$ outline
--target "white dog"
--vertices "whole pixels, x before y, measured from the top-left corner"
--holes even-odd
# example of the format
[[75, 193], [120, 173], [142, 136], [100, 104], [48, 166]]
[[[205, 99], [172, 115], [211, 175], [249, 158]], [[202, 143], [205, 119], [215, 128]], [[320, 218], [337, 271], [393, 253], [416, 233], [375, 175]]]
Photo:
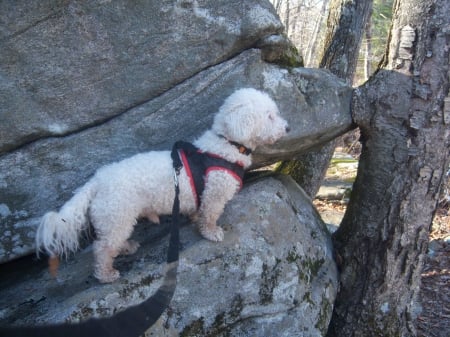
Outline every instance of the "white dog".
[[[155, 223], [159, 223], [159, 215], [166, 215], [171, 213], [174, 200], [174, 170], [170, 151], [153, 151], [147, 153], [143, 153], [99, 169], [91, 180], [86, 183], [58, 212], [48, 212], [43, 218], [36, 234], [37, 251], [44, 250], [52, 257], [77, 251], [79, 234], [88, 227], [89, 219], [95, 230], [97, 238], [94, 242], [95, 270], [94, 275], [103, 283], [112, 282], [119, 277], [119, 272], [113, 268], [114, 258], [120, 254], [133, 254], [140, 245], [129, 239], [138, 218], [145, 217]], [[226, 99], [216, 115], [211, 130], [206, 131], [194, 144], [201, 152], [212, 158], [219, 157], [236, 166], [241, 166], [244, 170], [251, 165], [251, 151], [260, 145], [273, 143], [289, 131], [287, 122], [281, 118], [276, 104], [266, 93], [250, 88], [238, 90]], [[180, 202], [180, 212], [194, 217], [203, 236], [212, 241], [222, 241], [224, 236], [222, 228], [217, 226], [216, 222], [223, 212], [225, 205], [241, 187], [242, 182], [238, 174], [230, 173], [228, 168], [207, 170], [204, 174], [204, 189], [198, 199], [190, 169], [184, 165], [179, 174]]]

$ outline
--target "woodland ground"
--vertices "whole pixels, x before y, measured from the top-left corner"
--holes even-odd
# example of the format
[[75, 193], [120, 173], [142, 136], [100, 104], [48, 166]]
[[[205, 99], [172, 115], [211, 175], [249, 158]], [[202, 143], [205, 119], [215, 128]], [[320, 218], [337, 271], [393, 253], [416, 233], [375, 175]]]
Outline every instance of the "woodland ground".
[[[416, 322], [418, 337], [450, 337], [450, 198], [449, 193], [450, 181], [446, 189], [444, 193], [434, 218], [429, 239], [429, 246], [422, 275], [422, 280], [420, 292], [420, 299], [422, 311]], [[355, 179], [357, 167], [357, 159], [352, 160], [350, 155], [345, 156], [339, 155], [330, 164], [324, 184], [329, 186], [336, 182], [341, 188]], [[329, 193], [325, 196], [318, 194], [314, 203], [326, 222], [332, 222], [339, 223], [346, 209], [346, 204], [349, 193], [339, 193], [335, 195]], [[356, 142], [347, 140], [345, 147], [338, 149], [346, 152], [357, 158], [359, 150]]]

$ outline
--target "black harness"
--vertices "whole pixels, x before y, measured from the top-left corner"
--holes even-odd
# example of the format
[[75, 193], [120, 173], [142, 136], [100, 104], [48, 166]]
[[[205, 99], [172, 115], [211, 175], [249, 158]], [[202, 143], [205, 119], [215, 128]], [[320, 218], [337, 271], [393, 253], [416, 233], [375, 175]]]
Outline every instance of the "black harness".
[[202, 193], [203, 193], [208, 174], [213, 171], [225, 171], [236, 179], [242, 188], [244, 173], [244, 168], [242, 164], [229, 162], [225, 159], [213, 154], [207, 152], [203, 152], [192, 144], [184, 141], [179, 141], [174, 144], [172, 151], [172, 158], [174, 162], [174, 168], [179, 171], [184, 166], [186, 173], [189, 178], [191, 187], [196, 200], [197, 209], [200, 206]]

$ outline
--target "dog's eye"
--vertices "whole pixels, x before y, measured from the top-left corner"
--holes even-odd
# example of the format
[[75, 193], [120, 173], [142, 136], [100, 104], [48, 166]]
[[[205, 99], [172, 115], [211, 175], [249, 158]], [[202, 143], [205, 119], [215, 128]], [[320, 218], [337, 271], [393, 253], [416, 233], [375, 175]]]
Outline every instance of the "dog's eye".
[[271, 114], [269, 114], [268, 117], [270, 120], [274, 120], [274, 116]]

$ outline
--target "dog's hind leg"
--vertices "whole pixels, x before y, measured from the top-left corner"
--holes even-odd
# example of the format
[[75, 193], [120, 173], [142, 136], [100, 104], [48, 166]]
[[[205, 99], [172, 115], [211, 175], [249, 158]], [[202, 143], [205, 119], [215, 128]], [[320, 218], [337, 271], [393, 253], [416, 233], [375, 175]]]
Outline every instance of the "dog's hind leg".
[[127, 240], [120, 244], [118, 240], [113, 242], [103, 239], [94, 241], [94, 254], [95, 258], [94, 275], [101, 283], [109, 283], [114, 281], [120, 277], [120, 272], [113, 267], [114, 259], [120, 254], [130, 255], [135, 253], [139, 247], [139, 243], [133, 240]]
[[114, 259], [120, 254], [131, 254], [135, 252], [139, 246], [135, 241], [128, 241], [133, 231], [139, 211], [135, 204], [128, 202], [132, 197], [116, 193], [112, 193], [107, 190], [98, 193], [95, 199], [91, 202], [90, 215], [91, 222], [95, 230], [97, 238], [93, 245], [95, 262], [94, 269], [94, 275], [100, 282], [105, 283], [112, 282], [119, 278], [120, 272], [113, 267]]
[[114, 269], [113, 264], [115, 258], [119, 253], [119, 249], [109, 247], [106, 241], [100, 240], [95, 241], [93, 246], [94, 248], [95, 263], [94, 268], [94, 276], [102, 283], [108, 283], [113, 282], [119, 278], [120, 274], [118, 270]]
[[131, 213], [125, 214], [119, 208], [117, 212], [112, 211], [107, 215], [100, 216], [99, 212], [91, 216], [91, 220], [96, 231], [97, 239], [93, 244], [95, 261], [94, 270], [94, 275], [101, 283], [109, 283], [114, 281], [120, 277], [120, 272], [113, 267], [114, 259], [120, 254], [131, 254], [135, 252], [139, 246], [138, 243], [127, 239], [131, 236], [136, 220]]
[[125, 254], [127, 255], [135, 253], [139, 247], [139, 244], [133, 240], [129, 240], [133, 227], [130, 223], [130, 226], [125, 226], [119, 229], [119, 227], [111, 228], [111, 232], [105, 234], [103, 233], [98, 234], [98, 239], [94, 243], [94, 248], [95, 266], [94, 275], [101, 283], [109, 283], [114, 281], [120, 277], [120, 272], [113, 267], [114, 259], [120, 254]]

